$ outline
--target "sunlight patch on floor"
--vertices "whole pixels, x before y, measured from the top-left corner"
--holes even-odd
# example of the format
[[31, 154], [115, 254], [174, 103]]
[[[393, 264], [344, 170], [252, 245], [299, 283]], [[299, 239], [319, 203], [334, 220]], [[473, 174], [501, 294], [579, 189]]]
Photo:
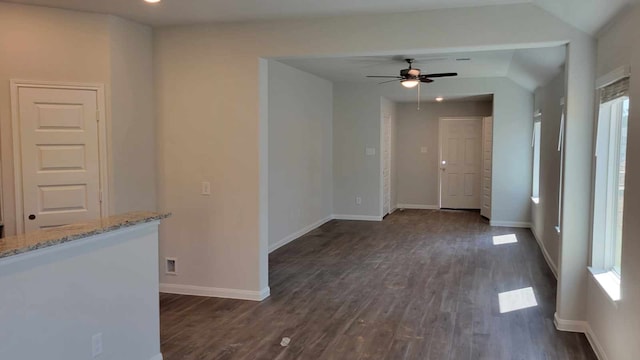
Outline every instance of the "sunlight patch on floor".
[[500, 245], [517, 243], [518, 242], [517, 237], [515, 234], [509, 234], [505, 235], [493, 236], [493, 244], [496, 245]]
[[534, 307], [538, 305], [535, 297], [534, 292], [532, 287], [531, 287], [500, 293], [498, 295], [499, 301], [500, 313], [506, 313], [523, 309]]

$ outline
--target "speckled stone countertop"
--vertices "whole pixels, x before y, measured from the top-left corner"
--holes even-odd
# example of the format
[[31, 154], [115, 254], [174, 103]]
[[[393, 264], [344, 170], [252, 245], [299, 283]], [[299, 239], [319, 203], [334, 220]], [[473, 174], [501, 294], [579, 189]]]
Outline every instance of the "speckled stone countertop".
[[141, 212], [132, 212], [124, 214], [112, 216], [93, 221], [63, 226], [31, 232], [21, 235], [8, 237], [0, 240], [0, 259], [44, 248], [49, 247], [116, 230], [167, 218], [172, 214], [168, 213]]

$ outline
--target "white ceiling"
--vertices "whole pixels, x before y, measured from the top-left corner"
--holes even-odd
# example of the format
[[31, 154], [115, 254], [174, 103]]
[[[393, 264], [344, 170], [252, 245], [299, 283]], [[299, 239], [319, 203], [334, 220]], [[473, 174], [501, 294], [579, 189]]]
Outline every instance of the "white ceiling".
[[[309, 58], [277, 59], [283, 63], [334, 82], [366, 82], [374, 85], [385, 80], [367, 78], [366, 75], [398, 75], [401, 69], [406, 68], [407, 64], [401, 60], [405, 58], [415, 58], [416, 62], [413, 66], [421, 69], [423, 74], [446, 72], [458, 72], [458, 79], [475, 78], [508, 77], [523, 87], [531, 91], [535, 90], [538, 86], [544, 85], [559, 73], [565, 61], [566, 53], [565, 46], [561, 47], [477, 52], [419, 55], [421, 54], [404, 54], [392, 57], [384, 56], [328, 58]], [[399, 86], [392, 83], [384, 86]], [[470, 59], [461, 61], [458, 59]]]
[[532, 3], [537, 5], [582, 30], [592, 34], [606, 23], [626, 5], [639, 0], [163, 0], [158, 4], [148, 4], [140, 0], [8, 0], [10, 2], [39, 5], [118, 15], [143, 23], [157, 26], [212, 22], [224, 22], [282, 18], [355, 14], [401, 12], [447, 8], [522, 3]]

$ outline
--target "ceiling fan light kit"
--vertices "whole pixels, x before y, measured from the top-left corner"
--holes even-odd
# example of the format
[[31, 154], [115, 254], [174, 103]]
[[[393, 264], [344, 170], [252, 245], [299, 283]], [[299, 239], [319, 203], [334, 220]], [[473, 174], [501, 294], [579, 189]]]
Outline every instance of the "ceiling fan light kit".
[[[404, 60], [409, 66], [409, 67], [400, 71], [400, 76], [366, 76], [369, 78], [379, 78], [394, 79], [385, 81], [378, 84], [382, 84], [399, 81], [403, 87], [411, 89], [417, 87], [418, 105], [418, 110], [420, 110], [420, 87], [421, 83], [431, 83], [435, 80], [431, 79], [433, 78], [454, 77], [459, 75], [456, 73], [444, 73], [422, 74], [420, 69], [411, 67], [415, 60], [410, 58]], [[436, 101], [441, 101], [444, 99], [438, 100]]]
[[420, 81], [416, 79], [407, 79], [401, 81], [401, 85], [405, 87], [406, 88], [414, 88], [419, 85]]
[[414, 59], [409, 58], [404, 60], [410, 67], [401, 70], [399, 76], [366, 76], [369, 78], [379, 78], [394, 79], [392, 80], [385, 81], [379, 84], [391, 82], [400, 81], [403, 86], [407, 88], [412, 88], [416, 87], [420, 83], [429, 83], [433, 82], [432, 78], [454, 77], [458, 75], [457, 73], [442, 73], [426, 74], [422, 74], [420, 69], [416, 68], [413, 68]]

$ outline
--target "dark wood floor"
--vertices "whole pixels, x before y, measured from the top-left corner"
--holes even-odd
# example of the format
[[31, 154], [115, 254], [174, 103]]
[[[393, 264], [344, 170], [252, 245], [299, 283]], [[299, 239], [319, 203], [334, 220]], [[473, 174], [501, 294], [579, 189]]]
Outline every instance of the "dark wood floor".
[[[263, 303], [161, 294], [161, 329], [162, 351], [166, 360], [197, 359], [488, 359], [596, 359], [584, 335], [556, 331], [553, 324], [556, 282], [528, 229], [491, 228], [476, 212], [406, 210], [392, 214], [382, 222], [332, 221], [293, 243], [270, 254], [270, 275], [271, 297]], [[529, 287], [534, 289], [537, 306], [501, 314], [498, 294]], [[516, 234], [518, 243], [493, 246], [493, 235]], [[289, 346], [283, 348], [280, 344], [282, 337], [292, 338]]]

